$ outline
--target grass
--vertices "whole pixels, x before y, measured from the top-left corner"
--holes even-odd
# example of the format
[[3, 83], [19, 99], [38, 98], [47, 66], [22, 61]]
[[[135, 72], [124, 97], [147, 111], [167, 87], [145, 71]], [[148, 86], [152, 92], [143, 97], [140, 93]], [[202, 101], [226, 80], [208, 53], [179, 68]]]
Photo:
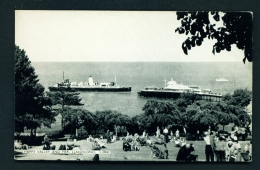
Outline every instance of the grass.
[[[176, 157], [179, 150], [179, 148], [178, 147], [174, 147], [174, 143], [169, 143], [168, 142], [167, 147], [169, 151], [169, 159], [163, 159], [153, 158], [153, 159], [149, 157], [151, 152], [150, 148], [147, 146], [138, 146], [140, 147], [140, 151], [126, 151], [128, 152], [123, 151], [122, 146], [123, 142], [121, 141], [117, 141], [114, 143], [106, 144], [106, 148], [101, 150], [105, 150], [110, 151], [110, 154], [99, 154], [100, 160], [101, 161], [176, 161]], [[20, 160], [72, 160], [77, 161], [75, 160], [86, 161], [92, 161], [94, 154], [74, 155], [57, 155], [50, 153], [45, 153], [31, 154], [27, 153], [29, 154], [24, 154], [24, 156], [15, 158], [15, 159]], [[198, 155], [198, 161], [205, 161], [205, 142], [203, 141], [187, 141], [187, 143], [193, 143], [195, 147], [195, 152], [192, 153]], [[85, 140], [81, 140], [76, 142], [76, 144], [81, 146], [81, 150], [91, 150], [91, 148], [92, 142], [88, 142]], [[62, 144], [66, 144], [66, 142], [59, 141], [55, 141], [51, 144], [56, 145], [56, 150], [58, 150], [59, 146]], [[30, 149], [31, 150], [42, 150], [42, 146], [36, 146]], [[244, 148], [245, 144], [249, 142], [240, 142], [242, 148]], [[160, 145], [156, 145], [160, 148], [164, 148], [164, 146]], [[104, 139], [103, 142], [107, 142]]]

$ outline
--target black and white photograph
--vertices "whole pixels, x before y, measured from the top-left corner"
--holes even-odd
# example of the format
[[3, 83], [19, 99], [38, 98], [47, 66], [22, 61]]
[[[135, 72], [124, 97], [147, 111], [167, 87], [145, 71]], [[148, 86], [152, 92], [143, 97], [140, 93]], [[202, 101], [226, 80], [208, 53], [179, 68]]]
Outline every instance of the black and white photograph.
[[244, 163], [252, 161], [252, 117], [253, 61], [252, 57], [253, 45], [253, 12], [247, 11], [133, 11], [77, 10], [15, 10], [14, 80], [15, 106], [14, 121], [14, 160], [22, 161], [144, 161], [153, 162], [157, 161], [170, 162], [219, 162]]

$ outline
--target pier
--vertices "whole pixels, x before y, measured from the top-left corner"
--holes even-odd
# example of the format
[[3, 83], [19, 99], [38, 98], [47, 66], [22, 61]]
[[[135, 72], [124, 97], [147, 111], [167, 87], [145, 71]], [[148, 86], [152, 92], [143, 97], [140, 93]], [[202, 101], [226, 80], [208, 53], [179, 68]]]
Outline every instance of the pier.
[[170, 98], [174, 99], [178, 98], [182, 95], [192, 95], [196, 96], [201, 97], [202, 100], [212, 101], [216, 101], [220, 102], [222, 98], [222, 96], [221, 94], [211, 93], [202, 93], [186, 92], [182, 92], [163, 90], [143, 90], [139, 92], [138, 91], [138, 95], [142, 97], [163, 98]]

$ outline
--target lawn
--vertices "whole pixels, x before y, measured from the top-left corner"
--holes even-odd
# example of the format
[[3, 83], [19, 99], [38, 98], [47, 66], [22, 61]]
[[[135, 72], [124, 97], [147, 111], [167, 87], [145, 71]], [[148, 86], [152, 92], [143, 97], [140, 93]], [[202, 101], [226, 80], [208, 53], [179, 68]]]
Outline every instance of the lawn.
[[[167, 147], [169, 151], [169, 159], [163, 159], [153, 158], [153, 159], [149, 157], [151, 152], [150, 148], [147, 146], [138, 146], [140, 147], [140, 151], [126, 151], [128, 152], [123, 151], [122, 146], [123, 142], [121, 141], [117, 141], [114, 143], [106, 144], [106, 148], [101, 150], [108, 151], [110, 151], [110, 154], [99, 154], [100, 161], [176, 161], [176, 157], [179, 149], [178, 147], [175, 147], [173, 143], [169, 143], [168, 142]], [[70, 155], [61, 155], [49, 153], [38, 153], [33, 154], [27, 153], [20, 157], [15, 157], [16, 160], [72, 160], [77, 161], [75, 160], [86, 161], [91, 161], [94, 156], [94, 154], [75, 155], [68, 154]], [[204, 141], [189, 141], [186, 143], [193, 143], [195, 147], [195, 151], [196, 152], [192, 153], [198, 155], [198, 161], [205, 161], [205, 145]], [[88, 142], [85, 140], [81, 140], [76, 142], [77, 145], [80, 145], [81, 150], [91, 150], [91, 148], [92, 142]], [[58, 141], [53, 141], [52, 145], [56, 145], [56, 150], [58, 150], [59, 146], [62, 144], [66, 144], [66, 142]], [[42, 150], [42, 146], [35, 146], [28, 150]], [[241, 140], [241, 147], [243, 148], [247, 142], [242, 142]], [[161, 145], [156, 145], [160, 148], [164, 147]], [[106, 142], [105, 139], [104, 142]]]

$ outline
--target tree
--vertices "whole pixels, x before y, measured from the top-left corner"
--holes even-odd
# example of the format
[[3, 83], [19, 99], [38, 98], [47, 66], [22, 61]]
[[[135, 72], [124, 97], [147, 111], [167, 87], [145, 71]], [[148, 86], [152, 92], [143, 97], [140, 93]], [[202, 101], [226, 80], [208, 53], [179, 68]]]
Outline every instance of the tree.
[[229, 105], [224, 102], [210, 102], [203, 101], [192, 104], [186, 109], [186, 113], [183, 116], [183, 124], [187, 124], [186, 125], [190, 133], [196, 133], [196, 130], [204, 131], [208, 129], [210, 125], [212, 130], [217, 130], [217, 125], [219, 124], [223, 126], [223, 128], [230, 123], [240, 124], [239, 123], [239, 117], [231, 112], [230, 113]]
[[109, 129], [107, 126], [106, 121], [106, 116], [107, 116], [113, 112], [110, 110], [105, 110], [103, 111], [96, 111], [95, 116], [96, 114], [97, 120], [97, 125], [99, 128], [100, 129], [104, 129], [105, 131]]
[[148, 117], [143, 114], [139, 114], [133, 117], [132, 118], [132, 125], [130, 131], [129, 129], [129, 133], [134, 134], [134, 133], [138, 133], [138, 134], [143, 132], [144, 130], [148, 130], [151, 126], [150, 122], [152, 122], [148, 119], [150, 118]]
[[36, 128], [40, 127], [43, 125], [51, 128], [51, 124], [55, 122], [55, 118], [56, 114], [52, 112], [52, 108], [51, 100], [45, 95], [44, 88], [39, 82], [38, 76], [35, 74], [35, 70], [31, 65], [31, 63], [25, 51], [21, 49], [17, 46], [15, 46], [15, 131], [19, 132], [23, 132], [25, 127], [30, 130], [32, 135], [34, 129], [34, 136], [36, 132]]
[[235, 115], [231, 113], [229, 114], [230, 113], [226, 113], [220, 112], [218, 115], [218, 122], [221, 126], [222, 124], [223, 130], [224, 131], [225, 126], [231, 124], [229, 123], [233, 123], [238, 124], [239, 122], [238, 117]]
[[246, 111], [246, 107], [250, 104], [252, 97], [252, 92], [251, 92], [246, 89], [236, 89], [233, 94], [228, 94], [223, 97], [223, 100], [226, 104], [227, 102], [227, 112], [235, 115], [238, 117], [239, 121], [237, 124], [241, 126], [249, 126], [251, 123], [251, 118]]
[[76, 129], [80, 128], [82, 126], [81, 124], [80, 117], [81, 117], [83, 113], [80, 110], [71, 108], [72, 107], [65, 107], [63, 110], [63, 117], [62, 115], [63, 123], [63, 131], [71, 134], [75, 134], [76, 133]]
[[146, 123], [151, 125], [150, 126], [149, 130], [151, 131], [155, 131], [155, 129], [158, 125], [160, 127], [175, 126], [180, 126], [181, 124], [180, 111], [176, 108], [178, 107], [172, 104], [173, 103], [159, 101], [155, 100], [148, 100], [143, 109], [146, 120], [145, 124]]
[[65, 107], [63, 111], [63, 115], [64, 131], [65, 132], [72, 134], [75, 134], [77, 129], [83, 127], [88, 131], [86, 132], [91, 133], [93, 129], [96, 129], [97, 121], [96, 116], [92, 113], [84, 109], [78, 108]]
[[126, 115], [124, 115], [117, 111], [114, 111], [110, 110], [110, 114], [108, 114], [105, 118], [106, 127], [111, 130], [114, 129], [115, 129], [116, 133], [116, 137], [117, 136], [117, 132], [118, 126], [123, 126], [127, 127], [131, 125], [132, 123], [132, 121], [130, 117]]
[[86, 110], [80, 110], [82, 113], [80, 117], [80, 118], [82, 122], [82, 126], [86, 128], [84, 129], [86, 129], [88, 133], [90, 133], [94, 130], [97, 130], [97, 124], [98, 124], [97, 120], [97, 116], [91, 112], [90, 112]]
[[97, 111], [96, 113], [98, 125], [99, 128], [106, 130], [111, 130], [109, 131], [115, 130], [117, 136], [117, 130], [119, 126], [128, 128], [129, 130], [132, 125], [132, 120], [129, 116], [122, 114], [119, 112], [115, 110], [106, 110], [102, 111]]
[[225, 127], [225, 126], [230, 124], [231, 123], [237, 124], [237, 125], [239, 124], [239, 120], [237, 116], [231, 112], [230, 113], [229, 106], [226, 102], [221, 101], [223, 102], [219, 102], [215, 104], [217, 107], [218, 113], [217, 118], [219, 122], [219, 124], [223, 126], [223, 132]]
[[246, 89], [237, 89], [237, 91], [236, 89], [232, 95], [228, 94], [223, 97], [223, 100], [227, 102], [228, 106], [229, 105], [239, 106], [243, 108], [247, 107], [250, 103], [252, 98], [252, 92], [251, 92]]
[[61, 89], [60, 91], [54, 92], [47, 92], [47, 93], [51, 100], [53, 106], [54, 105], [61, 105], [61, 109], [58, 110], [62, 117], [62, 123], [61, 121], [62, 127], [62, 131], [64, 127], [64, 122], [63, 113], [65, 108], [63, 107], [68, 106], [72, 106], [70, 105], [76, 106], [80, 106], [84, 104], [80, 103], [82, 99], [78, 97], [80, 93], [77, 93], [73, 91], [69, 88], [67, 89]]
[[[185, 34], [190, 36], [182, 43], [182, 48], [185, 54], [188, 55], [188, 50], [196, 46], [200, 46], [205, 38], [218, 40], [213, 46], [213, 50], [212, 51], [214, 55], [216, 51], [218, 54], [223, 50], [231, 51], [231, 45], [234, 44], [236, 45], [238, 49], [244, 50], [244, 57], [243, 61], [245, 64], [246, 58], [250, 62], [252, 62], [252, 33], [253, 25], [252, 27], [253, 20], [252, 13], [248, 12], [225, 12], [227, 13], [219, 12], [177, 12], [177, 19], [181, 21], [181, 26], [174, 31], [180, 34]], [[214, 22], [219, 22], [221, 19], [223, 22], [223, 26], [218, 28]], [[223, 17], [219, 16], [223, 13]], [[209, 17], [213, 17], [212, 21]]]
[[196, 101], [200, 100], [202, 99], [195, 94], [183, 93], [182, 93], [179, 98], [174, 101], [173, 104], [177, 106], [178, 110], [183, 113], [185, 112], [187, 107], [192, 104]]

